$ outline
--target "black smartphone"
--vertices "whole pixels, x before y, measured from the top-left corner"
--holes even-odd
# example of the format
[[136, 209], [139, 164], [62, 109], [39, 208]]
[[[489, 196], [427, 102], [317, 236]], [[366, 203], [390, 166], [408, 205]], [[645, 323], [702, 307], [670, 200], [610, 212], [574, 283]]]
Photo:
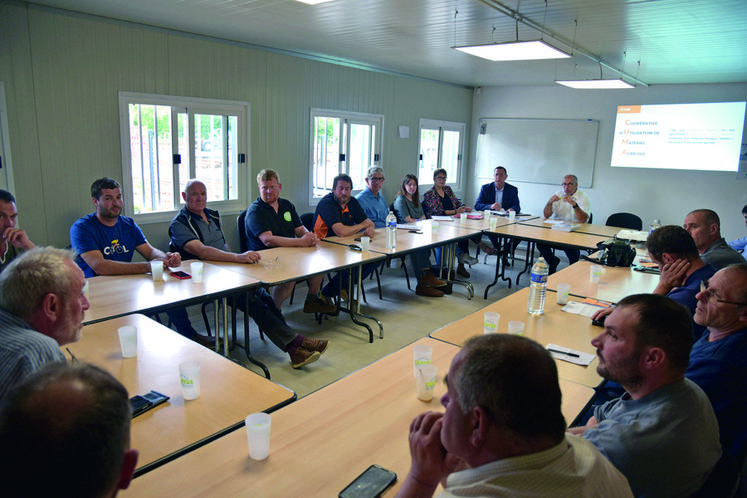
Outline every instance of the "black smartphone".
[[136, 395], [130, 398], [131, 409], [133, 418], [165, 402], [171, 398], [157, 391], [152, 390], [144, 395]]
[[359, 246], [354, 244], [350, 244], [349, 247], [352, 250], [361, 252], [362, 250], [363, 249]]
[[592, 325], [595, 326], [604, 327], [604, 325], [607, 315], [601, 317], [597, 320], [592, 319]]
[[171, 271], [170, 273], [174, 278], [181, 279], [187, 279], [191, 278], [191, 275], [183, 271]]
[[376, 464], [370, 466], [338, 494], [339, 498], [377, 498], [390, 486], [397, 480], [397, 474]]

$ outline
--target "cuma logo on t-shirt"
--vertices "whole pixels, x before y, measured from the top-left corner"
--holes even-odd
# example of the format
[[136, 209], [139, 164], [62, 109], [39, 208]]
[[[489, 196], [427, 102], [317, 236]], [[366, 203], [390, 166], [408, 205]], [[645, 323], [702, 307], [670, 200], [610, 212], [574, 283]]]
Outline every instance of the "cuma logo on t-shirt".
[[108, 247], [104, 248], [104, 255], [120, 254], [124, 254], [128, 252], [125, 245], [119, 243], [119, 239], [114, 239]]

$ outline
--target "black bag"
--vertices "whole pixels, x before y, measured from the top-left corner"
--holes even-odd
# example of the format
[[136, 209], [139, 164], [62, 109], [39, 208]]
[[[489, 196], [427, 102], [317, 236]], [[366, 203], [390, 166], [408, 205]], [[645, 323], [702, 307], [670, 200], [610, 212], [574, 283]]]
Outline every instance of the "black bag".
[[630, 267], [635, 259], [636, 251], [630, 244], [630, 240], [618, 239], [613, 239], [598, 244], [597, 248], [603, 251], [599, 257], [599, 262], [604, 265], [613, 267], [617, 266], [624, 267]]

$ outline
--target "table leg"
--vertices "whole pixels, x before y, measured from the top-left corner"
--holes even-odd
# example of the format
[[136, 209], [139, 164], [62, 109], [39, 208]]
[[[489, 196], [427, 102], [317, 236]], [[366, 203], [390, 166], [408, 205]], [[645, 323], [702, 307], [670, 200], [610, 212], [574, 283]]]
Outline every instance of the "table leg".
[[[448, 256], [449, 266], [447, 274], [447, 279], [451, 272], [453, 262], [456, 256], [456, 252], [457, 244], [453, 243], [446, 246], [442, 251], [442, 260], [445, 252], [448, 252]], [[467, 299], [470, 300], [474, 297], [474, 288], [470, 282], [465, 280], [460, 280], [456, 279], [454, 280], [447, 280], [449, 283], [461, 285], [465, 287], [467, 291]]]
[[488, 291], [492, 286], [496, 285], [499, 277], [502, 280], [508, 282], [508, 288], [511, 288], [511, 279], [505, 277], [505, 264], [503, 264], [503, 249], [505, 246], [507, 240], [510, 241], [513, 239], [509, 239], [501, 237], [501, 250], [498, 254], [495, 270], [494, 280], [485, 288], [484, 293], [484, 299], [487, 300]]

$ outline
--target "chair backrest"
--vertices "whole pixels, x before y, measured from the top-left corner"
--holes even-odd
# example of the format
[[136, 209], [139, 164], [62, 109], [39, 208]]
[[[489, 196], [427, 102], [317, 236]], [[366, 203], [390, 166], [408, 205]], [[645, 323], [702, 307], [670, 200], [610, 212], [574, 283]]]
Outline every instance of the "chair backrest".
[[315, 213], [309, 212], [300, 215], [300, 219], [305, 228], [310, 232], [313, 232], [314, 214]]
[[715, 497], [732, 498], [736, 493], [739, 483], [739, 472], [734, 457], [728, 450], [724, 449], [721, 457], [717, 462], [709, 477], [693, 498], [708, 498]]
[[241, 253], [248, 251], [248, 244], [246, 232], [245, 221], [247, 210], [243, 210], [237, 217], [237, 229], [239, 240], [239, 249]]
[[617, 213], [614, 213], [608, 217], [605, 224], [608, 226], [619, 227], [634, 230], [641, 230], [643, 225], [641, 218], [634, 214], [625, 212], [621, 212]]

